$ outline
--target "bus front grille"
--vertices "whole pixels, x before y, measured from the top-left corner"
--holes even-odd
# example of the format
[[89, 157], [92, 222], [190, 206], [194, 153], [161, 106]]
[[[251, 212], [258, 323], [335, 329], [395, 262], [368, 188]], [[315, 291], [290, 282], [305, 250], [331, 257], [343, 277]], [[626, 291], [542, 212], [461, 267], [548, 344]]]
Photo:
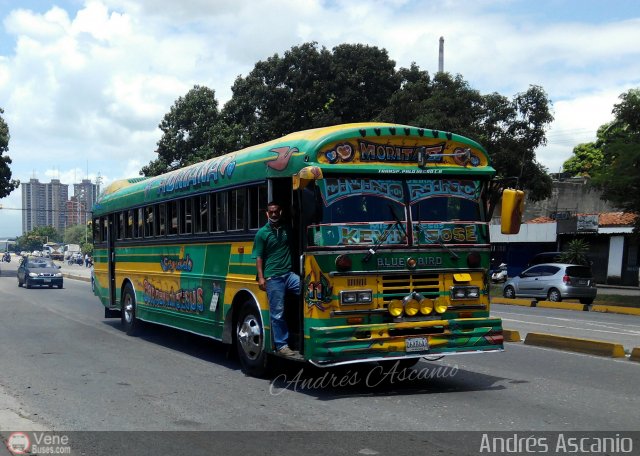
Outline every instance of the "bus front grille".
[[397, 298], [401, 299], [413, 292], [420, 293], [423, 297], [437, 298], [442, 287], [440, 274], [407, 274], [405, 275], [382, 275], [381, 289], [383, 297], [383, 302], [387, 305], [392, 299]]

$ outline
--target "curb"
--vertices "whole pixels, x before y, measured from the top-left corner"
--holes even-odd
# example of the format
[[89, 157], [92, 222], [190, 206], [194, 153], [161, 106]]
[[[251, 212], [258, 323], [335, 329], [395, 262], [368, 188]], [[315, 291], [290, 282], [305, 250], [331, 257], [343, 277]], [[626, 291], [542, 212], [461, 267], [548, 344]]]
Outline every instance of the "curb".
[[550, 308], [567, 310], [588, 311], [589, 309], [589, 305], [576, 303], [557, 302], [547, 301], [538, 301], [535, 307]]
[[634, 347], [632, 351], [629, 360], [632, 361], [640, 362], [640, 347]]
[[74, 280], [78, 280], [87, 282], [91, 282], [91, 278], [89, 277], [80, 276], [67, 273], [63, 273], [63, 277], [68, 278]]
[[529, 307], [534, 307], [533, 303], [536, 301], [529, 299], [522, 299], [514, 298], [516, 299], [500, 298], [492, 298], [491, 303], [499, 304], [512, 305], [522, 306]]
[[625, 358], [624, 347], [620, 344], [595, 340], [570, 337], [539, 333], [528, 333], [523, 344], [552, 348], [601, 356], [617, 358]]
[[503, 338], [504, 342], [520, 342], [521, 338], [519, 332], [513, 330], [503, 329]]
[[619, 306], [603, 305], [594, 305], [591, 310], [596, 312], [611, 313], [623, 314], [640, 316], [640, 308], [632, 308]]

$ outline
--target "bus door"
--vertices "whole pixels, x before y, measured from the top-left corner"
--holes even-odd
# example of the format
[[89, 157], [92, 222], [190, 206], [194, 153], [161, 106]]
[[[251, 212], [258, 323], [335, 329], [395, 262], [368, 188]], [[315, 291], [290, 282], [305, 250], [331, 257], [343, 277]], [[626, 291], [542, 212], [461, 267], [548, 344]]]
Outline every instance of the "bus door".
[[109, 214], [105, 220], [107, 223], [107, 244], [108, 256], [107, 254], [108, 264], [109, 290], [109, 301], [111, 306], [115, 306], [117, 303], [116, 299], [115, 264], [115, 249], [116, 225], [115, 214]]
[[303, 252], [301, 245], [303, 227], [300, 222], [300, 202], [297, 193], [293, 191], [291, 177], [279, 179], [269, 179], [268, 184], [268, 200], [278, 202], [283, 210], [283, 221], [291, 227], [292, 238], [290, 242], [293, 271], [300, 276], [301, 290], [298, 298], [292, 295], [287, 295], [285, 299], [285, 317], [289, 331], [291, 348], [302, 352], [304, 347], [303, 314], [303, 292], [302, 288], [303, 280], [301, 266]]

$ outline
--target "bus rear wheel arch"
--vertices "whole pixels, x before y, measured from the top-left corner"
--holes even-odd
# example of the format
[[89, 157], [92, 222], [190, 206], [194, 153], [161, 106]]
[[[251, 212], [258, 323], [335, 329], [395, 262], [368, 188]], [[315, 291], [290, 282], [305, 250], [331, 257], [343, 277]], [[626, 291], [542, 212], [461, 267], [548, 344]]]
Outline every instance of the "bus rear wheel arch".
[[267, 374], [268, 370], [268, 356], [265, 350], [265, 334], [263, 325], [258, 306], [253, 301], [247, 300], [241, 306], [236, 320], [235, 331], [235, 340], [238, 356], [244, 373], [252, 376], [261, 377]]

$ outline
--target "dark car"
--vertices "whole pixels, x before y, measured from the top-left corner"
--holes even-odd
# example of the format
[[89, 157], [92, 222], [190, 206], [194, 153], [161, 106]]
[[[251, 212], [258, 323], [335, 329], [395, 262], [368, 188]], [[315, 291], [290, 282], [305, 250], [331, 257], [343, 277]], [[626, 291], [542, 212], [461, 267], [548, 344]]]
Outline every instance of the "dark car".
[[558, 302], [564, 299], [579, 299], [582, 304], [592, 304], [597, 294], [596, 284], [590, 268], [586, 266], [570, 264], [551, 263], [549, 264], [538, 264], [527, 269], [517, 276], [507, 280], [503, 288], [503, 294], [504, 298], [530, 297]]
[[63, 276], [60, 270], [60, 266], [56, 265], [51, 259], [40, 257], [28, 257], [23, 259], [17, 270], [18, 287], [25, 285], [27, 289], [36, 286], [43, 286], [63, 288]]

